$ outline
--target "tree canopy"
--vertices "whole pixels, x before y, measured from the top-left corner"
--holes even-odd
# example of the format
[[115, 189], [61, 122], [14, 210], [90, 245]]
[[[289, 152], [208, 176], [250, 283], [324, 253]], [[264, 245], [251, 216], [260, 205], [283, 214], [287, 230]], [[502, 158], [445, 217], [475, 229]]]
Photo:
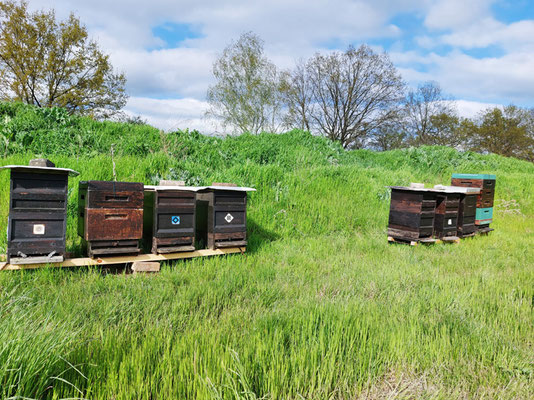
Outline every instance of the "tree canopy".
[[278, 72], [275, 65], [269, 61], [264, 54], [263, 41], [255, 34], [249, 32], [241, 35], [238, 40], [228, 45], [213, 64], [213, 74], [216, 80], [215, 85], [208, 87], [207, 98], [210, 108], [207, 114], [220, 118], [225, 126], [231, 126], [241, 132], [258, 133], [263, 130], [270, 131], [277, 131], [280, 123], [279, 112], [281, 108]]
[[73, 13], [65, 21], [57, 21], [54, 10], [30, 12], [27, 2], [0, 1], [0, 99], [20, 101], [42, 107], [62, 107], [73, 113], [98, 117], [107, 117], [117, 112], [126, 104], [127, 98], [125, 90], [126, 79], [124, 74], [114, 72], [108, 56], [103, 53], [96, 42], [90, 39], [86, 28]]

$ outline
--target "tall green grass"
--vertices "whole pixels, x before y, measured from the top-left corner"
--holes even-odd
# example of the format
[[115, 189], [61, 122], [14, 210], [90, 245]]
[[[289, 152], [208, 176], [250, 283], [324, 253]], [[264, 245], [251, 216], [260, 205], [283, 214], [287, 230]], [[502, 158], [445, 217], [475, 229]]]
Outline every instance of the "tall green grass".
[[[246, 254], [165, 264], [158, 276], [133, 276], [103, 272], [97, 268], [8, 272], [0, 273], [0, 397], [120, 399], [145, 398], [283, 399], [414, 398], [528, 398], [533, 391], [534, 367], [532, 348], [534, 341], [534, 165], [497, 156], [457, 152], [446, 148], [432, 147], [377, 153], [366, 151], [344, 152], [338, 145], [296, 130], [287, 134], [212, 138], [186, 132], [166, 134], [165, 146], [141, 156], [123, 152], [115, 159], [118, 179], [154, 183], [163, 178], [183, 179], [194, 185], [226, 180], [257, 188], [249, 203], [249, 247]], [[448, 183], [452, 171], [497, 174], [494, 233], [451, 246], [411, 247], [388, 245], [385, 236], [390, 195], [386, 186], [418, 182]], [[80, 253], [80, 243], [75, 231], [75, 204], [79, 179], [112, 179], [111, 159], [107, 154], [49, 155], [58, 166], [74, 168], [82, 174], [69, 182], [68, 250]], [[0, 231], [6, 231], [8, 191], [0, 191]], [[26, 164], [34, 154], [17, 154], [0, 159], [1, 164]], [[0, 187], [6, 188], [10, 174], [0, 171]], [[5, 237], [1, 235], [0, 250], [5, 251]]]

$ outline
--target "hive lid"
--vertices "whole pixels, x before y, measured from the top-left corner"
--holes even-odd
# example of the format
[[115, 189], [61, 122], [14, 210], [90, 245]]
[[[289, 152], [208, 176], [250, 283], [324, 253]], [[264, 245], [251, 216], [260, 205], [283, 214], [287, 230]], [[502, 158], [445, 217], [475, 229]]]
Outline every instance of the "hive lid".
[[171, 185], [145, 185], [144, 188], [146, 190], [153, 190], [164, 191], [175, 190], [188, 191], [197, 192], [206, 188], [206, 187], [183, 186]]
[[468, 187], [453, 186], [441, 185], [435, 185], [434, 188], [435, 190], [448, 193], [466, 193], [464, 194], [470, 193], [479, 194], [481, 190], [480, 188]]
[[492, 180], [496, 180], [496, 175], [492, 174], [469, 174], [457, 173], [453, 173], [451, 178], [468, 179], [479, 179]]
[[214, 190], [237, 191], [245, 192], [252, 191], [256, 191], [256, 189], [247, 187], [241, 187], [219, 186], [201, 186], [197, 187], [195, 186], [172, 186], [150, 185], [145, 185], [145, 190], [156, 190], [160, 191], [171, 190], [177, 190], [190, 191], [197, 192]]
[[397, 186], [386, 186], [389, 188], [393, 189], [411, 191], [430, 192], [435, 192], [438, 190], [434, 189], [427, 188], [421, 187], [417, 187]]
[[47, 167], [34, 166], [14, 165], [1, 166], [0, 169], [9, 169], [17, 171], [27, 172], [34, 171], [43, 171], [53, 173], [57, 173], [66, 172], [71, 176], [75, 176], [79, 175], [79, 172], [67, 168]]
[[229, 186], [219, 186], [215, 185], [213, 186], [209, 186], [208, 185], [207, 190], [215, 190], [234, 191], [247, 192], [252, 191], [256, 191], [256, 189], [247, 187]]
[[387, 186], [392, 189], [409, 191], [420, 192], [446, 193], [479, 193], [481, 189], [477, 188], [450, 186], [437, 185], [433, 188], [416, 187], [396, 186]]

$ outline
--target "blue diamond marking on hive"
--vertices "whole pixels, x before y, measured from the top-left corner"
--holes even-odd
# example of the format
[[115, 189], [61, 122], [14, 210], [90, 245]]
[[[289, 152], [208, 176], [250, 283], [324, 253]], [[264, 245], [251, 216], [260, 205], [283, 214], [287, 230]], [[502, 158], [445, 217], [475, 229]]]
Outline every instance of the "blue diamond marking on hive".
[[171, 219], [171, 223], [174, 225], [179, 225], [180, 223], [180, 216], [172, 216]]

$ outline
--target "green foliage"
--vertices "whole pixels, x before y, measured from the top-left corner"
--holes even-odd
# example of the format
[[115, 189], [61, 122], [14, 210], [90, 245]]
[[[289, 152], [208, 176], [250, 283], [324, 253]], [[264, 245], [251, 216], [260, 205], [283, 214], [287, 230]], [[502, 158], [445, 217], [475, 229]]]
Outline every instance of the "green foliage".
[[472, 126], [469, 132], [469, 144], [471, 149], [482, 152], [489, 152], [506, 156], [511, 156], [531, 161], [534, 161], [534, 126], [532, 116], [532, 112], [512, 105], [509, 105], [502, 110], [499, 108], [490, 108], [484, 111], [480, 116], [476, 124]]
[[5, 155], [30, 152], [34, 154], [75, 156], [103, 154], [109, 154], [112, 145], [114, 145], [115, 154], [143, 156], [161, 149], [161, 138], [158, 130], [148, 125], [118, 123], [109, 121], [99, 122], [87, 117], [82, 117], [69, 115], [64, 109], [54, 107], [50, 108], [39, 108], [19, 103], [0, 102], [0, 139], [0, 151]]
[[103, 117], [108, 117], [118, 112], [126, 103], [128, 97], [125, 91], [126, 80], [123, 73], [114, 73], [107, 55], [103, 54], [96, 42], [89, 39], [86, 27], [72, 14], [65, 20], [58, 22], [54, 11], [29, 11], [27, 1], [6, 0], [0, 2], [0, 100], [14, 100], [42, 107], [62, 107], [73, 113]]
[[[77, 169], [82, 175], [69, 180], [68, 250], [81, 255], [80, 241], [76, 235], [77, 184], [80, 180], [113, 178], [108, 146], [115, 142], [117, 179], [155, 184], [160, 179], [183, 179], [196, 185], [226, 180], [258, 189], [250, 195], [248, 214], [249, 244], [246, 255], [197, 259], [165, 265], [158, 276], [137, 277], [103, 273], [100, 269], [50, 270], [0, 272], [0, 398], [89, 398], [93, 399], [172, 398], [250, 399], [349, 398], [528, 398], [532, 390], [534, 372], [532, 365], [534, 276], [532, 272], [534, 255], [534, 164], [510, 158], [457, 151], [444, 147], [425, 147], [378, 153], [366, 150], [344, 152], [340, 145], [300, 131], [221, 138], [203, 136], [195, 132], [178, 132], [162, 135], [152, 128], [91, 121], [74, 117], [62, 123], [72, 133], [80, 126], [91, 127], [95, 143], [72, 154], [66, 151], [43, 153], [59, 166]], [[452, 172], [493, 173], [497, 175], [494, 229], [491, 235], [462, 241], [458, 246], [411, 247], [387, 245], [386, 235], [389, 201], [387, 186], [413, 182], [448, 183]], [[18, 104], [1, 114], [21, 121], [38, 121], [44, 133], [51, 118], [62, 120], [61, 115], [44, 117]], [[0, 191], [0, 231], [5, 233], [9, 198], [7, 189]], [[23, 153], [0, 158], [0, 164], [26, 164], [35, 154]], [[10, 174], [0, 171], [0, 187], [7, 188]], [[147, 153], [131, 146], [142, 143], [155, 143]], [[5, 252], [5, 235], [0, 235], [0, 252]]]

